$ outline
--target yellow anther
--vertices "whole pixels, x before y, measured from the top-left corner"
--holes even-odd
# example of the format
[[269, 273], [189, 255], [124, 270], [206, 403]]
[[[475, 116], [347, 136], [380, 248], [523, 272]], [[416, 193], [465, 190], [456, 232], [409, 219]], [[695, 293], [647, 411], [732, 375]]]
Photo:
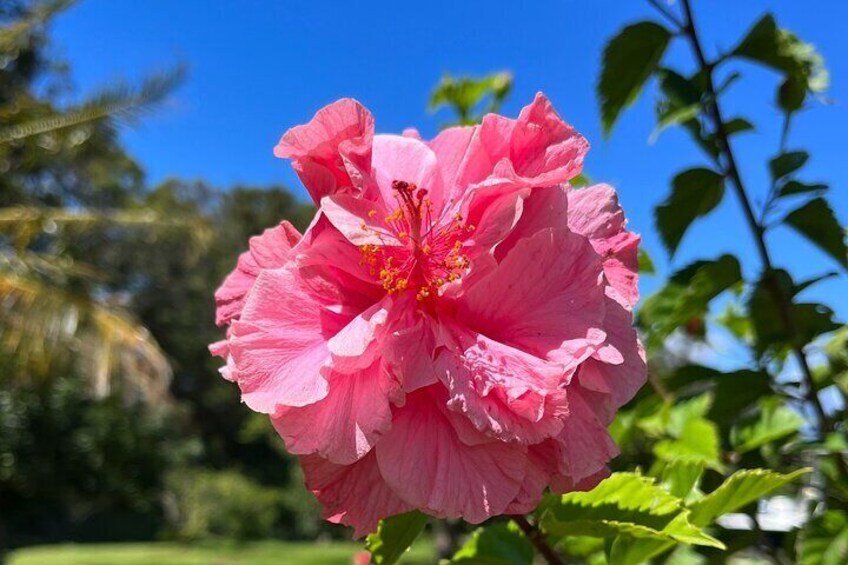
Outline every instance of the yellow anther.
[[406, 232], [399, 232], [398, 235], [398, 237], [402, 239], [406, 237], [408, 237], [409, 234]]
[[377, 211], [375, 210], [370, 210], [368, 213], [368, 217], [373, 218], [377, 215]]
[[473, 232], [476, 228], [476, 226], [472, 224], [470, 224], [466, 226], [466, 230], [470, 232]]
[[429, 244], [425, 244], [422, 248], [422, 252], [425, 254], [427, 254], [431, 253], [432, 249], [430, 245]]

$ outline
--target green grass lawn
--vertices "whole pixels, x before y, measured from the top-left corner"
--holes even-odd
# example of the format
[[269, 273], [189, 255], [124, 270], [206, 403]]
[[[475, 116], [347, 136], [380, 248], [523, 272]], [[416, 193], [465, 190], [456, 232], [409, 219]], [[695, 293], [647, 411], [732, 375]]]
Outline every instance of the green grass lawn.
[[[9, 565], [187, 565], [233, 565], [237, 564], [278, 565], [350, 565], [354, 554], [362, 550], [362, 544], [347, 542], [290, 542], [265, 541], [240, 544], [201, 544], [193, 545], [159, 542], [153, 543], [67, 544], [26, 548], [14, 551], [9, 557]], [[423, 538], [400, 562], [409, 565], [424, 565], [435, 561], [432, 545]]]

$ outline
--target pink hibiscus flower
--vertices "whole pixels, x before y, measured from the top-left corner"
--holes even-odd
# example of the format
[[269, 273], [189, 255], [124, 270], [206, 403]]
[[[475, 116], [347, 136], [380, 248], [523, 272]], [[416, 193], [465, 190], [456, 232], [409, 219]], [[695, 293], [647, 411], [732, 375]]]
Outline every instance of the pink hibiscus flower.
[[358, 537], [374, 529], [380, 518], [417, 508], [436, 517], [460, 517], [475, 524], [495, 515], [532, 511], [548, 486], [559, 492], [591, 488], [608, 473], [607, 462], [618, 453], [606, 429], [618, 408], [633, 396], [645, 380], [644, 352], [631, 325], [631, 309], [637, 298], [637, 236], [628, 232], [614, 190], [604, 184], [575, 190], [567, 183], [580, 172], [589, 143], [558, 116], [541, 93], [516, 119], [487, 115], [479, 126], [449, 128], [427, 143], [414, 134], [374, 136], [372, 115], [354, 100], [341, 100], [319, 111], [311, 122], [286, 132], [275, 149], [276, 156], [289, 158], [319, 210], [302, 238], [288, 222], [255, 237], [217, 293], [218, 324], [228, 325], [227, 338], [211, 347], [228, 362], [222, 373], [237, 384], [248, 407], [269, 416], [290, 452], [300, 456], [308, 486], [323, 504], [327, 520], [353, 526]]

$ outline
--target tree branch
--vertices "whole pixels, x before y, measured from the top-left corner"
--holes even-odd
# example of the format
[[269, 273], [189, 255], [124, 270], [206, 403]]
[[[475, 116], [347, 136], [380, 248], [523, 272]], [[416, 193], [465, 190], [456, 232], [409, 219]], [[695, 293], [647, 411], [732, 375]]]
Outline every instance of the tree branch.
[[[741, 177], [725, 125], [713, 81], [712, 71], [715, 65], [707, 61], [694, 23], [691, 6], [691, 0], [681, 0], [685, 18], [682, 32], [688, 39], [699, 66], [704, 72], [708, 102], [706, 107], [708, 118], [712, 121], [724, 160], [725, 174], [730, 180], [740, 202], [748, 225], [754, 237], [757, 249], [764, 268], [764, 279], [768, 290], [777, 306], [779, 315], [792, 343], [792, 350], [801, 370], [805, 388], [805, 398], [813, 406], [818, 418], [820, 432], [835, 430], [834, 422], [828, 417], [815, 388], [813, 375], [802, 346], [798, 342], [798, 330], [795, 321], [792, 299], [786, 295], [776, 276], [770, 253], [764, 238], [765, 229], [756, 216]], [[843, 459], [839, 457], [840, 468], [848, 475], [848, 467]]]

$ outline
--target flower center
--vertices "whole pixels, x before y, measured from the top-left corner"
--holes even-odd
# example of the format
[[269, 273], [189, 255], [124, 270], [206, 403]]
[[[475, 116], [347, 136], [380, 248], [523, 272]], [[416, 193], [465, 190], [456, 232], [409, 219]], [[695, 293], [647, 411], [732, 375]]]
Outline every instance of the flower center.
[[[474, 226], [465, 224], [461, 214], [456, 214], [448, 220], [442, 218], [434, 220], [431, 213], [432, 203], [427, 197], [428, 190], [404, 181], [396, 180], [391, 184], [398, 207], [382, 219], [387, 230], [394, 234], [404, 246], [369, 244], [360, 246], [361, 258], [360, 262], [369, 269], [369, 273], [380, 281], [384, 289], [390, 294], [411, 289], [416, 291], [416, 297], [420, 302], [437, 294], [440, 287], [461, 277], [469, 267], [469, 260], [462, 252], [463, 242], [470, 232], [474, 231]], [[371, 210], [368, 217], [375, 218], [378, 211]]]

